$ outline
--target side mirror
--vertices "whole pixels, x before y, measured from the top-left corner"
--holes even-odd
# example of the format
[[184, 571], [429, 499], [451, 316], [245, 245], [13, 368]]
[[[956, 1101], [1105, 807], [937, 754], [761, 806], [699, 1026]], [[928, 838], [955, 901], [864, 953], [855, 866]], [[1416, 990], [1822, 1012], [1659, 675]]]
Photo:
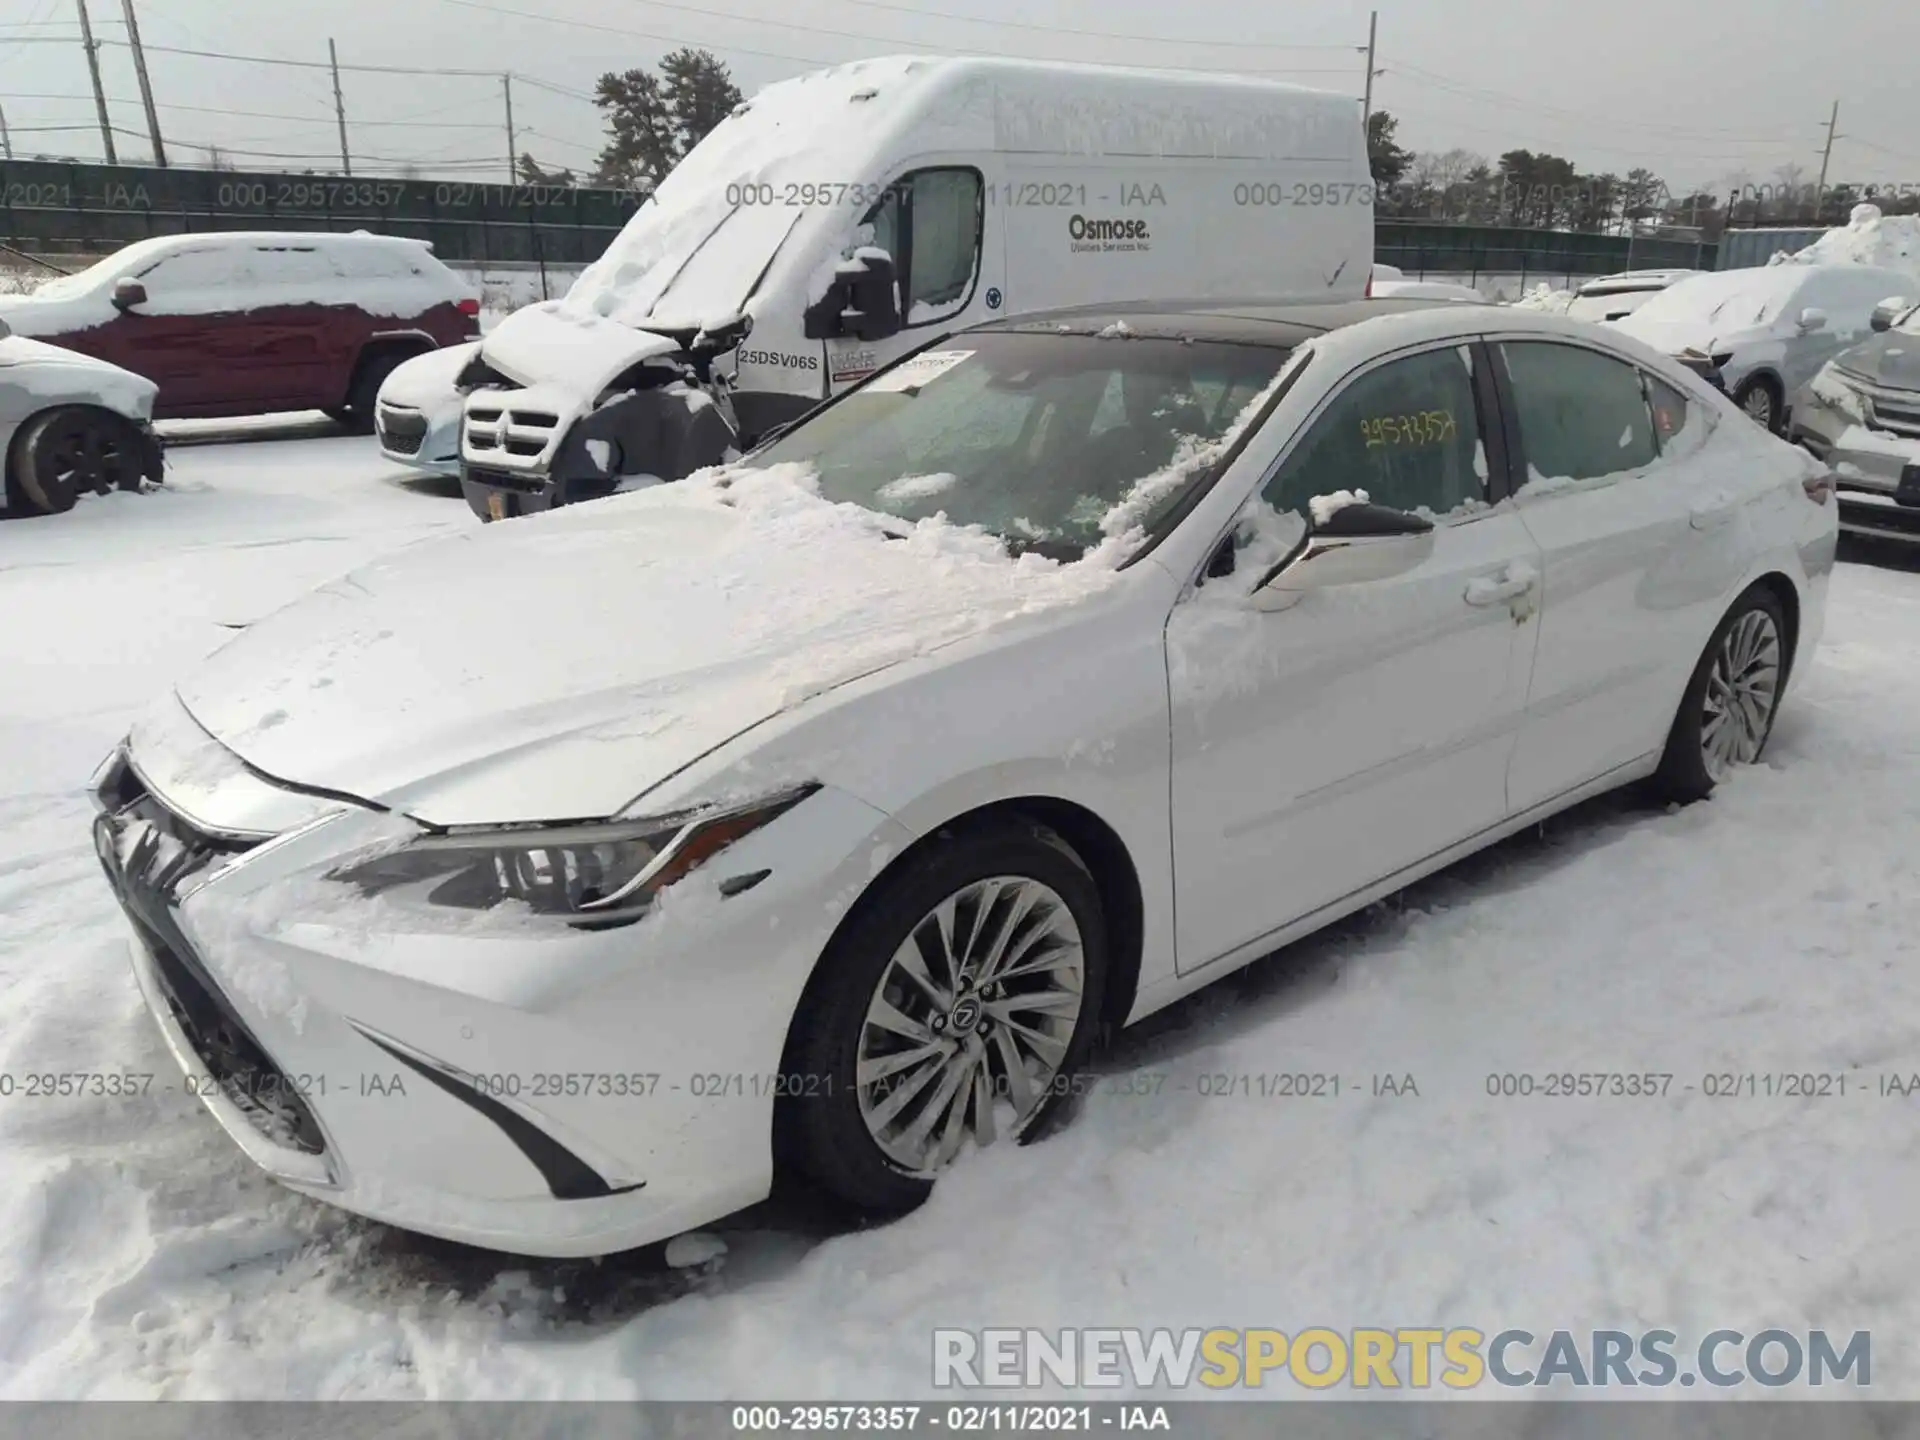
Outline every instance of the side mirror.
[[1264, 611], [1290, 608], [1312, 590], [1387, 579], [1413, 570], [1431, 555], [1434, 545], [1431, 522], [1411, 513], [1371, 503], [1345, 505], [1309, 528], [1301, 547], [1254, 592], [1254, 605]]
[[1883, 333], [1891, 330], [1895, 322], [1913, 304], [1905, 296], [1894, 296], [1883, 300], [1872, 310], [1869, 323], [1871, 330], [1877, 333]]
[[1800, 333], [1809, 333], [1825, 328], [1828, 323], [1828, 315], [1822, 310], [1810, 307], [1800, 312], [1797, 323]]
[[0, 339], [10, 338], [12, 334], [11, 328], [4, 320], [0, 320]]
[[124, 312], [146, 303], [148, 296], [144, 286], [139, 280], [128, 277], [124, 277], [115, 282], [111, 299], [115, 308]]
[[827, 292], [803, 313], [803, 334], [810, 339], [827, 339], [851, 336], [868, 343], [890, 338], [902, 329], [896, 281], [898, 275], [891, 255], [875, 247], [863, 247], [850, 259], [839, 262]]

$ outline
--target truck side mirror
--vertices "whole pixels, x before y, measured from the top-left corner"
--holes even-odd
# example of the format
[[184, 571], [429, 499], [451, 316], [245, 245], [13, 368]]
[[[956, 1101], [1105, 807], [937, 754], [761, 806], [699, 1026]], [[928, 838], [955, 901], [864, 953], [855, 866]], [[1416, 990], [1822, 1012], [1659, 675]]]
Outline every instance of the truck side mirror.
[[144, 286], [139, 280], [129, 277], [124, 277], [116, 281], [112, 293], [112, 305], [123, 313], [147, 302], [148, 296]]
[[882, 341], [898, 333], [902, 327], [897, 290], [897, 272], [892, 256], [874, 247], [862, 247], [852, 258], [840, 262], [827, 292], [803, 313], [803, 334], [810, 339], [828, 339], [852, 336], [864, 342]]

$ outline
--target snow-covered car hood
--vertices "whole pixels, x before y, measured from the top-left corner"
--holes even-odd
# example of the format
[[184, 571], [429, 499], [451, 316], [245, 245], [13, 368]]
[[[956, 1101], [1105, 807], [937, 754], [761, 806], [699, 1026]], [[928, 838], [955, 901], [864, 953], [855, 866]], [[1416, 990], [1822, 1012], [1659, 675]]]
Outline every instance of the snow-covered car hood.
[[111, 363], [20, 335], [0, 337], [0, 385], [18, 385], [53, 398], [91, 398], [118, 412], [142, 419], [149, 417], [158, 387], [153, 381]]
[[1920, 333], [1903, 330], [1891, 330], [1874, 336], [1837, 357], [1836, 365], [1871, 382], [1895, 389], [1920, 391]]
[[439, 825], [603, 817], [742, 731], [813, 696], [1007, 621], [1083, 599], [1118, 582], [1120, 572], [1093, 559], [1065, 567], [1029, 554], [1015, 561], [989, 537], [929, 520], [890, 540], [878, 515], [817, 499], [787, 469], [708, 472], [677, 484], [477, 530], [401, 552], [331, 584], [248, 629], [177, 690], [188, 711], [216, 738], [269, 778], [373, 800]]
[[422, 410], [433, 410], [459, 400], [455, 387], [458, 377], [481, 347], [480, 341], [473, 341], [429, 351], [411, 358], [395, 368], [381, 385], [378, 402]]
[[481, 355], [488, 365], [522, 385], [548, 387], [572, 394], [584, 403], [593, 401], [624, 370], [647, 359], [674, 353], [680, 346], [670, 338], [577, 310], [563, 309], [558, 302], [546, 302], [506, 315], [481, 343]]

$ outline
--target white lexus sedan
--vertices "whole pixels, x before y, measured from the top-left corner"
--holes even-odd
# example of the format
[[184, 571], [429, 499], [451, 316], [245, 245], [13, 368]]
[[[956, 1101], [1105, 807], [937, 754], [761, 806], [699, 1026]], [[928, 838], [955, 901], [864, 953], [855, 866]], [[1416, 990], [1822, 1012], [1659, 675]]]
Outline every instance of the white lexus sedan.
[[1441, 302], [1370, 300], [1317, 308], [1079, 311], [997, 322], [933, 342], [728, 468], [397, 553], [254, 625], [153, 708], [95, 775], [97, 851], [133, 925], [133, 974], [191, 1088], [249, 1157], [295, 1190], [401, 1226], [518, 1253], [579, 1256], [650, 1243], [759, 1200], [786, 1165], [860, 1208], [906, 1209], [969, 1147], [1036, 1135], [1101, 1037], [1436, 868], [1594, 793], [1640, 779], [1690, 801], [1762, 755], [1781, 700], [1819, 638], [1837, 511], [1825, 468], [1757, 427], [1684, 367], [1625, 336], [1559, 317]]

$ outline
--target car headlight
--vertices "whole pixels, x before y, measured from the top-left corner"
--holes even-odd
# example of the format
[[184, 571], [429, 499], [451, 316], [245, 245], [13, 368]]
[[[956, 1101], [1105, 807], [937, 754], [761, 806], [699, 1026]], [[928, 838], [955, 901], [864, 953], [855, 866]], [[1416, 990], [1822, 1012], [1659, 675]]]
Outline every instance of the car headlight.
[[740, 805], [648, 819], [551, 826], [478, 827], [427, 835], [384, 853], [350, 862], [328, 873], [328, 879], [353, 885], [369, 896], [407, 894], [432, 906], [480, 912], [515, 901], [537, 914], [561, 918], [580, 929], [601, 929], [634, 923], [649, 911], [662, 891], [735, 843], [774, 820], [820, 788], [808, 783]]

